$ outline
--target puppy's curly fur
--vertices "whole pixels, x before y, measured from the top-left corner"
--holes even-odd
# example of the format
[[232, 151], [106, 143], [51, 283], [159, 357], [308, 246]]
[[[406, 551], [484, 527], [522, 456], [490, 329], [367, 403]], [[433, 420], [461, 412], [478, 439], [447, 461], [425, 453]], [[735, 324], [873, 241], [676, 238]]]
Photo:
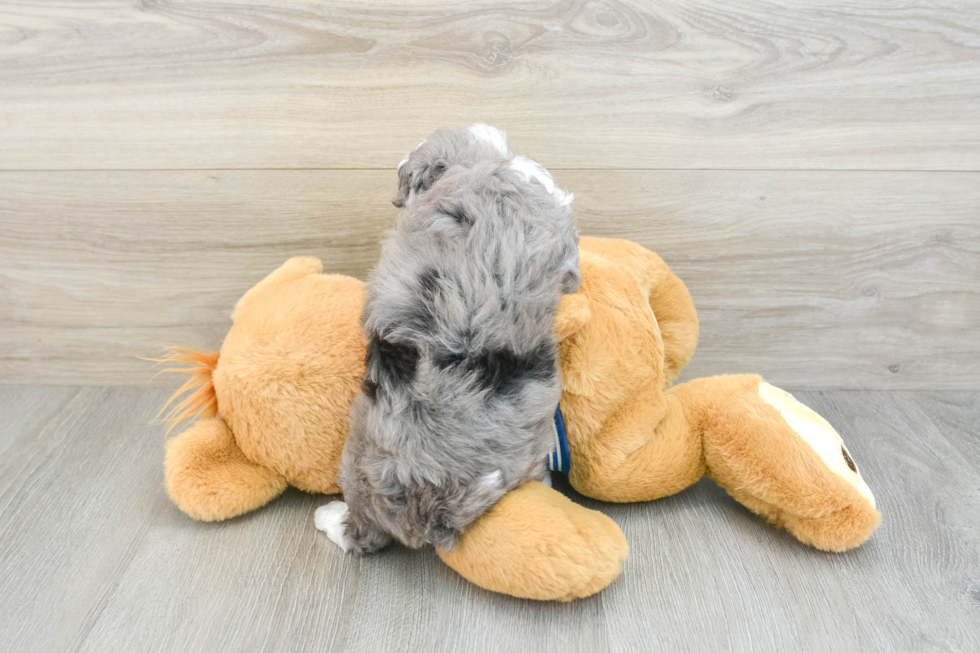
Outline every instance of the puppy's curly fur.
[[556, 187], [549, 173], [531, 160], [511, 155], [503, 133], [482, 124], [466, 130], [438, 130], [399, 165], [399, 191], [394, 204], [404, 207], [383, 245], [380, 261], [371, 276], [362, 320], [369, 343], [362, 393], [355, 399], [339, 478], [349, 510], [343, 522], [347, 544], [358, 554], [378, 550], [395, 538], [411, 548], [430, 543], [449, 549], [465, 528], [509, 490], [544, 475], [546, 457], [553, 447], [553, 414], [561, 394], [553, 320], [562, 294], [575, 292], [579, 283], [577, 238], [567, 195]]

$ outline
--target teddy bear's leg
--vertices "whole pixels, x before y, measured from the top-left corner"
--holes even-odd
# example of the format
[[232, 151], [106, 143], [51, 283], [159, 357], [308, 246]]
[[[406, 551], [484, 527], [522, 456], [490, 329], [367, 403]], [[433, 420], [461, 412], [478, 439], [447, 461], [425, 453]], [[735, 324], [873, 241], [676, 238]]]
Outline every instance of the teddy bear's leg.
[[784, 528], [801, 541], [823, 550], [840, 551], [858, 546], [870, 536], [881, 521], [874, 498], [841, 438], [826, 420], [788, 394], [753, 374], [699, 379], [672, 388], [670, 392], [680, 398], [693, 427], [702, 434], [705, 463], [709, 474], [737, 500], [772, 523]]
[[560, 493], [537, 482], [532, 482], [508, 493], [492, 508], [470, 525], [452, 549], [437, 551], [443, 561], [470, 582], [489, 590], [528, 599], [568, 601], [597, 593], [618, 577], [628, 553], [626, 538], [614, 521], [602, 514], [574, 503]]
[[662, 393], [649, 390], [601, 427], [602, 437], [579, 441], [571, 429], [568, 434], [572, 457], [569, 481], [580, 493], [602, 500], [619, 502], [652, 500], [678, 492], [708, 474], [741, 503], [804, 542], [824, 550], [840, 551], [857, 546], [868, 538], [881, 520], [874, 499], [837, 432], [819, 415], [755, 374], [697, 379], [673, 387]]
[[165, 481], [168, 494], [179, 508], [194, 519], [209, 521], [228, 519], [262, 506], [281, 494], [287, 486], [286, 480], [278, 473], [249, 461], [239, 448], [231, 431], [221, 418], [202, 419], [176, 437], [167, 441], [165, 461]]

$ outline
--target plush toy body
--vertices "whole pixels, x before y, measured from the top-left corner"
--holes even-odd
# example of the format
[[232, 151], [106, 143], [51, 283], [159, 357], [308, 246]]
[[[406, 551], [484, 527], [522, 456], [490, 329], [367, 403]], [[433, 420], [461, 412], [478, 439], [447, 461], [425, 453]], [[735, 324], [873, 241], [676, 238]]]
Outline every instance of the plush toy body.
[[[580, 244], [581, 288], [564, 298], [557, 318], [563, 391], [561, 404], [571, 455], [570, 484], [583, 495], [610, 502], [647, 501], [677, 493], [708, 474], [745, 506], [805, 542], [823, 550], [840, 551], [860, 545], [881, 521], [872, 495], [835, 430], [817, 414], [755, 375], [710, 377], [668, 387], [694, 352], [698, 331], [696, 312], [686, 288], [658, 256], [629, 241], [582, 237]], [[184, 354], [171, 358], [201, 363], [187, 387], [199, 386], [183, 407], [207, 416], [168, 443], [165, 468], [168, 493], [178, 506], [195, 519], [222, 520], [264, 505], [290, 485], [312, 492], [337, 493], [336, 473], [347, 430], [347, 413], [361, 382], [365, 349], [359, 326], [363, 287], [355, 278], [322, 274], [319, 261], [297, 257], [274, 272], [241, 298], [220, 354]], [[508, 494], [469, 528], [451, 551], [438, 551], [443, 560], [468, 580], [488, 589], [526, 598], [567, 600], [596, 593], [617, 577], [629, 548], [613, 520], [578, 505], [541, 483], [530, 483]]]

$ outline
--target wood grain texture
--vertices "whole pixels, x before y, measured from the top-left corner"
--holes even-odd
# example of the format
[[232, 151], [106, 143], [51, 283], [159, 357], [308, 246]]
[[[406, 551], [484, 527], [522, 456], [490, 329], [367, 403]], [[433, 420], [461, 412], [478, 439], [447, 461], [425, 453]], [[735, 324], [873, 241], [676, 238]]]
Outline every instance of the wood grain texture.
[[817, 4], [803, 0], [668, 2], [597, 0], [470, 2], [389, 0], [357, 1], [272, 0], [259, 4], [228, 0], [108, 0], [99, 3], [20, 0], [0, 6], [0, 169], [392, 168], [405, 152], [436, 127], [486, 120], [510, 131], [520, 145], [554, 168], [739, 168], [980, 170], [980, 5], [964, 0], [894, 4], [885, 0], [840, 0]]
[[[583, 234], [629, 238], [661, 254], [690, 287], [702, 320], [701, 344], [684, 378], [731, 372], [759, 372], [776, 384], [815, 388], [980, 388], [980, 175], [974, 173], [653, 171], [561, 171], [557, 181], [576, 193], [575, 211]], [[171, 344], [217, 349], [230, 324], [229, 313], [242, 293], [292, 255], [321, 256], [328, 271], [364, 277], [377, 256], [378, 240], [393, 218], [394, 175], [387, 171], [242, 171], [100, 172], [0, 172], [0, 383], [146, 384], [153, 370], [136, 356], [151, 356]]]
[[313, 527], [313, 512], [326, 498], [292, 491], [264, 510], [221, 524], [194, 523], [169, 503], [162, 488], [162, 429], [149, 423], [166, 393], [158, 389], [0, 388], [0, 413], [19, 417], [0, 421], [0, 442], [8, 443], [0, 464], [0, 648], [6, 651], [444, 651], [623, 652], [641, 650], [757, 651], [970, 651], [980, 649], [980, 510], [977, 424], [980, 420], [980, 396], [976, 393], [847, 392], [833, 391], [796, 393], [838, 427], [877, 497], [885, 522], [865, 546], [845, 554], [825, 554], [806, 547], [748, 513], [709, 481], [676, 496], [647, 504], [608, 505], [582, 499], [560, 482], [560, 489], [617, 520], [630, 540], [631, 553], [620, 579], [597, 596], [568, 604], [538, 603], [492, 594], [468, 584], [443, 565], [431, 550], [411, 551], [398, 547], [359, 560], [344, 555]]

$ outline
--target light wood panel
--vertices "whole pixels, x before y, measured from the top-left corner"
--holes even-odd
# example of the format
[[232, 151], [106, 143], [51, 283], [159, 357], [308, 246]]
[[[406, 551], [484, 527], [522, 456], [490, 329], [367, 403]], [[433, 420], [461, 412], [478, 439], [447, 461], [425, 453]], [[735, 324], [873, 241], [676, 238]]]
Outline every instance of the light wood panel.
[[398, 0], [347, 1], [277, 0], [255, 4], [236, 0], [104, 2], [21, 0], [0, 6], [0, 169], [391, 168], [434, 127], [485, 120], [511, 131], [515, 143], [553, 168], [827, 168], [979, 170], [980, 162], [980, 4], [968, 1], [892, 3], [886, 0], [677, 1], [466, 2]]
[[972, 651], [980, 649], [980, 564], [975, 553], [980, 542], [980, 472], [974, 455], [980, 403], [977, 393], [806, 392], [796, 394], [837, 426], [877, 497], [884, 523], [866, 545], [846, 554], [825, 554], [804, 546], [749, 513], [709, 481], [676, 496], [647, 504], [612, 505], [581, 499], [560, 480], [556, 485], [576, 500], [608, 513], [625, 531], [632, 547], [621, 577], [598, 596], [568, 604], [526, 602], [480, 590], [448, 570], [430, 550], [412, 551], [397, 546], [359, 560], [343, 554], [313, 527], [313, 510], [327, 498], [292, 491], [257, 513], [216, 525], [192, 522], [167, 500], [162, 485], [162, 428], [148, 424], [167, 392], [158, 389], [40, 388], [0, 388], [0, 415], [23, 414], [20, 421], [0, 420], [0, 441], [9, 443], [0, 461], [0, 644], [3, 651], [433, 651], [550, 651], [596, 653], [648, 650], [751, 651]]
[[[967, 173], [624, 171], [563, 171], [557, 181], [576, 193], [576, 213], [583, 234], [629, 238], [659, 252], [688, 284], [701, 314], [702, 339], [686, 377], [732, 372], [760, 372], [777, 384], [811, 387], [980, 388], [980, 175]], [[378, 238], [393, 219], [394, 175], [385, 171], [147, 172], [0, 173], [0, 381], [10, 383], [145, 384], [153, 369], [135, 357], [152, 355], [169, 344], [217, 348], [230, 325], [229, 314], [240, 294], [292, 255], [319, 255], [329, 271], [363, 277], [376, 258]]]

